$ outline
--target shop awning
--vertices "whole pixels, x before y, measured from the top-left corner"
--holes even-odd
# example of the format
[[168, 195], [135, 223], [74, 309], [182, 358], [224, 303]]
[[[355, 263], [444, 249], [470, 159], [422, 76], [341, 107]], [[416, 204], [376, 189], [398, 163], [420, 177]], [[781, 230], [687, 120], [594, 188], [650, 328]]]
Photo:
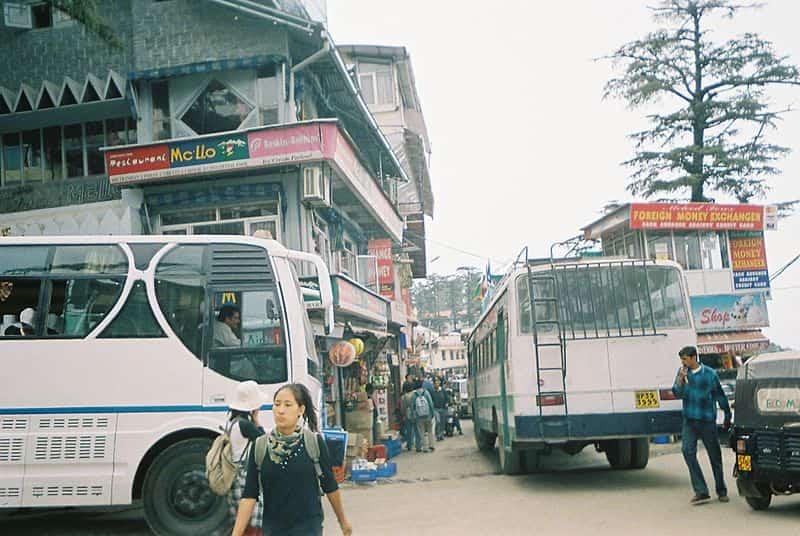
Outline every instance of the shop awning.
[[739, 331], [718, 333], [702, 334], [698, 334], [698, 352], [702, 354], [731, 352], [736, 354], [751, 353], [765, 349], [769, 346], [770, 340], [759, 330], [750, 330], [746, 331]]

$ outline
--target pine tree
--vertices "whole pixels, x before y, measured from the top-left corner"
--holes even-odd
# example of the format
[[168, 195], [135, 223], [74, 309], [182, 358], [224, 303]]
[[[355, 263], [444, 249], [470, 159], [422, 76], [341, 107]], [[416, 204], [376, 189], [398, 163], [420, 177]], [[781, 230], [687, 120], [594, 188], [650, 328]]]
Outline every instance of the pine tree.
[[648, 198], [660, 196], [671, 197], [689, 191], [694, 202], [712, 201], [706, 195], [712, 191], [730, 195], [744, 203], [764, 196], [769, 188], [766, 179], [780, 172], [774, 162], [789, 152], [788, 148], [769, 142], [766, 138], [767, 133], [775, 129], [781, 116], [790, 110], [771, 106], [765, 91], [770, 86], [800, 83], [798, 69], [774, 51], [772, 44], [752, 32], [721, 42], [714, 42], [709, 27], [713, 17], [733, 18], [743, 10], [757, 6], [724, 0], [664, 0], [658, 7], [652, 8], [655, 20], [666, 25], [640, 39], [623, 45], [609, 57], [617, 67], [623, 67], [622, 75], [607, 82], [604, 96], [624, 99], [632, 108], [659, 101], [668, 110], [649, 114], [650, 128], [630, 135], [635, 144], [636, 155], [624, 163], [634, 169], [627, 189], [633, 194]]

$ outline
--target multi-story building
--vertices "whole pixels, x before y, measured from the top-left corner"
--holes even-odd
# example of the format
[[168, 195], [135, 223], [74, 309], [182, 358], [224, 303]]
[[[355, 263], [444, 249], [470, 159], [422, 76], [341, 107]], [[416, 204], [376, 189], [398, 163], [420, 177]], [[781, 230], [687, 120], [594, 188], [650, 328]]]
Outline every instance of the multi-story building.
[[[290, 248], [319, 253], [330, 265], [336, 298], [337, 337], [362, 336], [368, 351], [397, 366], [407, 315], [402, 288], [412, 279], [396, 273], [391, 252], [405, 249], [404, 227], [413, 228], [424, 203], [414, 212], [407, 209], [408, 192], [425, 192], [432, 208], [427, 163], [424, 174], [408, 173], [415, 168], [382, 131], [368, 105], [374, 95], [354, 78], [324, 25], [325, 3], [318, 0], [251, 1], [241, 0], [112, 0], [98, 3], [98, 14], [108, 23], [120, 46], [112, 46], [44, 1], [1, 2], [4, 16], [0, 24], [0, 231], [8, 235], [109, 234], [251, 234], [262, 229]], [[398, 265], [424, 271], [424, 241], [420, 249]], [[396, 88], [409, 88], [398, 75]]]
[[731, 369], [743, 358], [767, 347], [769, 342], [760, 329], [769, 326], [767, 303], [770, 288], [765, 248], [764, 231], [771, 228], [772, 207], [753, 205], [727, 205], [703, 203], [631, 203], [617, 207], [583, 229], [586, 239], [600, 239], [604, 255], [632, 258], [668, 259], [679, 263], [684, 269], [695, 327], [698, 335], [698, 350], [704, 362], [721, 369]]
[[421, 353], [426, 364], [425, 369], [431, 371], [435, 371], [446, 377], [467, 376], [466, 348], [460, 332], [454, 332], [438, 335], [428, 331], [427, 341], [423, 339]]

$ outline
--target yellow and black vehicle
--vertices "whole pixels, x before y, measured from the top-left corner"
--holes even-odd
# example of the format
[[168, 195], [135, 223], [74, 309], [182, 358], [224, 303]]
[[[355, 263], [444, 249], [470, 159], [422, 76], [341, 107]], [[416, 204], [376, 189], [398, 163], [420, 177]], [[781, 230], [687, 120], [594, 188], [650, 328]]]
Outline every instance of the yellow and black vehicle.
[[784, 351], [759, 355], [749, 360], [739, 369], [736, 385], [735, 406], [736, 412], [735, 425], [731, 434], [730, 443], [736, 454], [735, 474], [739, 493], [753, 509], [760, 510], [768, 508], [774, 495], [787, 495], [800, 492], [800, 351]]

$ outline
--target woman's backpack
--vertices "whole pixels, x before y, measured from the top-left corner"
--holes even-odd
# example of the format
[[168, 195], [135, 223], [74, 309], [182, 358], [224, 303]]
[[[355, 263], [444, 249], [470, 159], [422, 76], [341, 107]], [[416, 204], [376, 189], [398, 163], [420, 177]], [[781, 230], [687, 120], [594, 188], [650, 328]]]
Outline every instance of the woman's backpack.
[[238, 464], [233, 459], [232, 447], [231, 443], [230, 434], [233, 425], [239, 422], [238, 421], [232, 421], [225, 427], [220, 426], [221, 432], [213, 442], [209, 450], [206, 455], [206, 477], [208, 481], [210, 489], [217, 495], [224, 496], [228, 494], [236, 477], [238, 469]]

